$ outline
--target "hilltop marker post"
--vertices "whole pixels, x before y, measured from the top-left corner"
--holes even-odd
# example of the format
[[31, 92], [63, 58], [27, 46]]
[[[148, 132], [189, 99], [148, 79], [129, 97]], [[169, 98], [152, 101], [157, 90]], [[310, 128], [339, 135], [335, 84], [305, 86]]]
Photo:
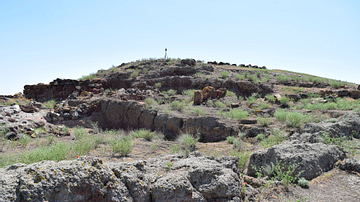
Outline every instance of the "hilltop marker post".
[[165, 54], [164, 59], [167, 59], [167, 48], [165, 48]]

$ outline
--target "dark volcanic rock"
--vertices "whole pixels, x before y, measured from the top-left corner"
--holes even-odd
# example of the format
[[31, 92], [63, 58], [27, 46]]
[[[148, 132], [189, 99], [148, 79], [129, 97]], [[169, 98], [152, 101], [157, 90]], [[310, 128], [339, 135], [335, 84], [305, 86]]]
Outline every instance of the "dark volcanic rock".
[[[72, 161], [44, 161], [28, 165], [20, 164], [0, 168], [0, 201], [94, 201], [114, 202], [121, 201], [132, 201], [137, 202], [160, 201], [165, 202], [174, 201], [241, 201], [240, 195], [241, 182], [237, 171], [238, 157], [224, 157], [216, 158], [212, 157], [192, 156], [186, 158], [176, 155], [172, 155], [144, 161], [140, 161], [104, 164], [99, 158], [84, 156]], [[173, 164], [170, 169], [166, 164], [170, 162]], [[164, 175], [159, 175], [160, 171]]]
[[310, 180], [333, 168], [335, 163], [339, 160], [343, 160], [346, 156], [344, 151], [340, 147], [333, 145], [326, 145], [322, 143], [307, 143], [293, 144], [288, 142], [276, 145], [267, 149], [256, 151], [251, 155], [247, 174], [255, 177], [256, 171], [253, 166], [259, 169], [272, 164], [270, 163], [276, 164], [278, 161], [286, 166], [297, 165], [294, 174], [301, 172], [300, 177], [304, 177], [305, 179]]

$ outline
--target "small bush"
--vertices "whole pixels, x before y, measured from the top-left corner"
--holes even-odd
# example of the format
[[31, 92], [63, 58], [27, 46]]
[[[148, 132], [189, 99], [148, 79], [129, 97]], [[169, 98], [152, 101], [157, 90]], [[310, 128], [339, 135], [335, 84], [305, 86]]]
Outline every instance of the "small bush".
[[278, 121], [283, 122], [289, 127], [295, 127], [299, 128], [302, 124], [309, 122], [310, 116], [301, 114], [302, 113], [294, 112], [290, 112], [280, 109], [276, 110], [276, 111], [274, 115]]
[[45, 107], [53, 109], [54, 108], [56, 104], [55, 100], [51, 100], [49, 101], [48, 101], [45, 103], [44, 104]]
[[243, 74], [235, 74], [235, 79], [240, 80], [244, 80], [245, 79], [245, 75]]
[[87, 133], [83, 127], [77, 127], [73, 129], [73, 132], [76, 140], [80, 140], [84, 138], [86, 138], [87, 134]]
[[300, 172], [296, 175], [294, 175], [294, 172], [298, 165], [294, 164], [292, 165], [286, 166], [278, 162], [277, 162], [275, 166], [274, 172], [272, 180], [280, 180], [282, 181], [285, 188], [289, 188], [287, 187], [292, 183], [296, 183], [297, 179], [298, 179], [301, 172]]
[[228, 77], [229, 73], [230, 72], [224, 71], [222, 71], [221, 74], [222, 78], [225, 79]]
[[261, 126], [265, 127], [269, 126], [269, 125], [271, 122], [271, 118], [267, 118], [260, 116], [256, 118], [258, 119], [257, 120], [261, 125]]
[[289, 103], [290, 100], [286, 97], [281, 97], [280, 102], [280, 103], [285, 105]]
[[154, 137], [156, 133], [154, 132], [149, 131], [151, 130], [142, 129], [138, 129], [140, 130], [135, 130], [130, 133], [130, 137], [131, 136], [135, 138], [143, 138], [148, 141], [151, 141]]
[[172, 110], [176, 110], [180, 111], [184, 109], [186, 103], [182, 102], [178, 100], [176, 100], [172, 102], [171, 101], [170, 106]]
[[263, 83], [268, 82], [270, 78], [269, 75], [264, 75], [266, 76], [262, 78], [261, 81]]
[[244, 119], [248, 117], [248, 112], [246, 111], [244, 111], [240, 109], [230, 109], [230, 112], [229, 110], [228, 114], [231, 119], [239, 120]]
[[258, 134], [256, 137], [257, 140], [259, 141], [263, 141], [265, 139], [265, 135], [263, 134]]
[[276, 97], [275, 96], [271, 94], [267, 94], [265, 97], [266, 100], [272, 103], [275, 103], [276, 101]]
[[203, 109], [199, 107], [193, 107], [192, 110], [194, 116], [202, 116], [206, 115], [206, 111]]
[[147, 107], [153, 106], [157, 105], [157, 101], [156, 101], [152, 98], [147, 98], [143, 101], [145, 101]]
[[281, 82], [289, 82], [291, 80], [290, 77], [283, 75], [282, 76], [281, 74], [277, 76], [277, 80], [279, 80]]
[[118, 153], [121, 155], [119, 156], [124, 156], [128, 155], [131, 151], [133, 147], [133, 142], [131, 137], [129, 136], [123, 136], [111, 142], [112, 144], [112, 149], [114, 153]]
[[160, 81], [159, 83], [155, 83], [155, 87], [158, 89], [160, 89], [162, 85], [161, 85]]
[[233, 146], [234, 150], [238, 151], [242, 151], [246, 150], [247, 147], [245, 142], [241, 139], [235, 139], [233, 142]]
[[182, 143], [185, 148], [184, 149], [186, 150], [193, 151], [195, 148], [196, 143], [198, 142], [199, 138], [195, 138], [193, 135], [187, 134], [182, 134], [179, 138], [180, 142]]
[[131, 73], [131, 77], [134, 78], [138, 77], [138, 73], [139, 75], [138, 71], [135, 71]]
[[74, 150], [76, 155], [80, 155], [80, 156], [88, 154], [90, 150], [94, 148], [95, 146], [95, 141], [93, 139], [87, 138], [83, 138], [77, 142], [73, 145], [73, 150]]
[[239, 161], [238, 168], [240, 172], [243, 172], [245, 170], [247, 162], [249, 161], [251, 155], [251, 151], [242, 151], [240, 152], [236, 150], [232, 150], [230, 153], [230, 156], [235, 156], [239, 157]]
[[217, 108], [222, 109], [226, 107], [226, 104], [222, 102], [218, 101], [214, 101], [216, 102], [214, 103]]
[[22, 137], [18, 140], [21, 144], [21, 147], [26, 148], [26, 147], [31, 140], [31, 139], [28, 135], [24, 135], [24, 137]]
[[227, 141], [229, 144], [233, 144], [233, 143], [236, 139], [236, 138], [232, 136], [228, 136], [230, 137], [227, 137]]
[[168, 94], [170, 96], [174, 96], [176, 94], [176, 90], [172, 89], [171, 89], [167, 91], [166, 90], [166, 94]]
[[227, 90], [226, 93], [226, 97], [236, 97], [236, 94], [232, 91]]
[[196, 90], [192, 89], [190, 89], [182, 91], [182, 95], [187, 95], [191, 97], [193, 100], [194, 96], [194, 91]]
[[275, 128], [272, 132], [271, 136], [268, 137], [268, 138], [261, 141], [261, 145], [266, 148], [268, 148], [275, 145], [279, 144], [287, 139], [286, 133], [277, 128]]
[[309, 188], [309, 181], [302, 177], [302, 179], [301, 177], [298, 181], [298, 185], [303, 188]]
[[255, 75], [250, 74], [248, 75], [247, 76], [247, 77], [249, 80], [255, 82], [253, 83], [258, 83], [258, 79], [259, 80], [257, 76]]

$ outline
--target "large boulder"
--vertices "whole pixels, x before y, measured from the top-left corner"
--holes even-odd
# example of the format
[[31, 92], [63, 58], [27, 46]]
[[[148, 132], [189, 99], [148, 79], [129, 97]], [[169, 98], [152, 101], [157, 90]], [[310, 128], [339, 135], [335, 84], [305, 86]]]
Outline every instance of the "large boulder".
[[196, 64], [196, 63], [195, 59], [183, 59], [182, 61], [181, 59], [181, 64], [184, 65], [195, 66]]
[[295, 165], [297, 166], [295, 170], [294, 175], [295, 175], [301, 172], [300, 177], [304, 177], [305, 179], [310, 180], [332, 169], [335, 163], [339, 160], [343, 160], [346, 156], [345, 152], [339, 147], [334, 145], [326, 145], [322, 143], [302, 143], [298, 144], [289, 142], [276, 145], [267, 149], [260, 150], [255, 152], [251, 155], [247, 173], [248, 175], [255, 176], [256, 172], [255, 168], [260, 169], [272, 164], [280, 163], [286, 166], [290, 166]]
[[203, 96], [203, 99], [206, 100], [213, 97], [215, 94], [216, 93], [215, 88], [211, 87], [212, 86], [208, 86], [204, 88], [203, 88], [202, 92]]
[[99, 158], [85, 156], [71, 161], [44, 161], [30, 165], [20, 164], [0, 168], [0, 201], [82, 201], [109, 201], [114, 202], [118, 201], [143, 202], [157, 201], [162, 202], [175, 201], [241, 201], [240, 196], [241, 182], [237, 171], [238, 158], [234, 157], [204, 157], [198, 154], [187, 158], [182, 156], [174, 155], [141, 161], [113, 163], [104, 164]]
[[203, 101], [203, 95], [201, 90], [195, 90], [194, 93], [194, 104], [198, 105], [202, 103]]
[[360, 130], [360, 117], [354, 112], [347, 112], [346, 114], [342, 116], [339, 120], [334, 123], [329, 122], [311, 123], [305, 124], [303, 131], [303, 132], [313, 134], [318, 136], [322, 136], [322, 133], [327, 133], [333, 137], [352, 137], [359, 138], [360, 136], [359, 132]]
[[350, 92], [350, 96], [355, 99], [359, 99], [360, 97], [360, 90], [351, 90]]

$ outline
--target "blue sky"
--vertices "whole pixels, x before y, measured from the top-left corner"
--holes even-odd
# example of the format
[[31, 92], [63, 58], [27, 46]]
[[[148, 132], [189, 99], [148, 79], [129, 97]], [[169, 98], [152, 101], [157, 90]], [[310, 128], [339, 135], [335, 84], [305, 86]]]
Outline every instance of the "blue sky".
[[27, 84], [48, 83], [57, 78], [65, 78], [76, 79], [100, 69], [107, 69], [114, 65], [145, 58], [159, 58], [164, 56], [164, 48], [168, 48], [168, 56], [174, 58], [191, 58], [208, 61], [221, 61], [240, 64], [254, 64], [272, 69], [280, 69], [316, 75], [360, 84], [360, 1], [351, 0], [335, 1], [331, 0], [301, 1], [289, 0], [217, 1], [213, 0], [151, 1], [113, 1], [69, 0], [38, 1], [18, 0], [16, 1], [0, 1], [0, 94], [14, 94], [23, 90], [23, 86]]

